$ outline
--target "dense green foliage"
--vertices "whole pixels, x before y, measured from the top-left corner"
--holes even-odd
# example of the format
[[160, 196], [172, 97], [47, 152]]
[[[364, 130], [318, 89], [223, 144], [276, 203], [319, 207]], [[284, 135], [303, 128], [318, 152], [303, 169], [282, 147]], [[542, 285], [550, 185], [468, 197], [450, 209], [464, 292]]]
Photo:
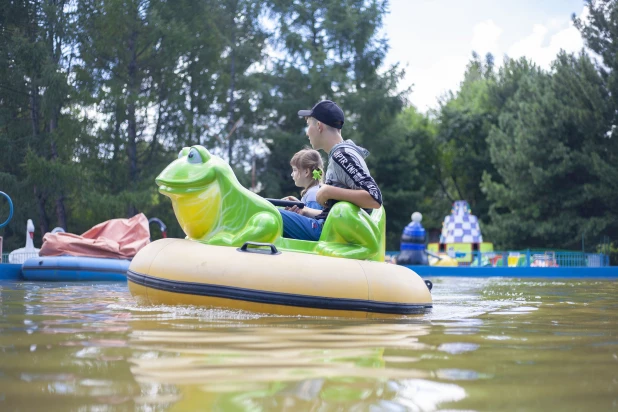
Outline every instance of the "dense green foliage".
[[[387, 212], [387, 249], [397, 249], [401, 232], [415, 210], [423, 213], [425, 228], [438, 230], [453, 201], [465, 198], [481, 221], [484, 237], [500, 248], [551, 247], [577, 249], [583, 235], [592, 249], [603, 235], [618, 241], [618, 72], [618, 6], [615, 0], [589, 1], [590, 19], [574, 20], [588, 48], [598, 55], [598, 63], [586, 54], [558, 54], [550, 70], [543, 70], [524, 58], [495, 64], [492, 56], [472, 56], [459, 90], [444, 97], [438, 109], [424, 115], [406, 103], [411, 90], [401, 90], [399, 82], [404, 73], [398, 66], [384, 67], [389, 40], [379, 35], [388, 6], [388, 0], [268, 0], [182, 0], [171, 2], [156, 0], [25, 0], [0, 3], [0, 190], [9, 193], [17, 206], [13, 221], [1, 231], [7, 250], [23, 246], [26, 219], [32, 218], [39, 229], [34, 243], [40, 244], [42, 234], [59, 225], [77, 234], [104, 220], [142, 213], [165, 220], [171, 236], [183, 236], [167, 199], [158, 194], [154, 178], [186, 145], [201, 144], [229, 161], [242, 184], [269, 198], [298, 193], [290, 176], [289, 158], [307, 143], [304, 123], [295, 113], [326, 97], [339, 103], [347, 113], [343, 135], [370, 150], [368, 163], [382, 191]], [[0, 199], [0, 221], [7, 215], [6, 203]]]
[[510, 96], [504, 96], [503, 106], [497, 124], [487, 137], [492, 160], [503, 183], [496, 183], [488, 172], [484, 175], [483, 187], [492, 203], [489, 215], [492, 222], [488, 229], [498, 243], [513, 247], [523, 244], [541, 248], [547, 244], [547, 239], [560, 239], [560, 247], [573, 248], [580, 244], [582, 232], [597, 238], [604, 233], [616, 233], [618, 222], [610, 212], [616, 200], [604, 175], [612, 168], [611, 159], [616, 155], [616, 139], [605, 135], [611, 128], [613, 110], [602, 80], [587, 56], [571, 56], [560, 54], [554, 64], [552, 74], [544, 73], [523, 61], [510, 62], [504, 68], [497, 87], [517, 82]]

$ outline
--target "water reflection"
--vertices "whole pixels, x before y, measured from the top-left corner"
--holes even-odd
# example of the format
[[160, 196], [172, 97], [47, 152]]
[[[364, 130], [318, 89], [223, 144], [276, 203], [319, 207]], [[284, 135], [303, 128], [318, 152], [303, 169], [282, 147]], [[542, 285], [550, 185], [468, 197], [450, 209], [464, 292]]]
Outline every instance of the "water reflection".
[[242, 322], [236, 327], [226, 326], [203, 331], [179, 332], [151, 330], [135, 330], [130, 334], [131, 346], [142, 353], [129, 360], [133, 365], [131, 370], [139, 383], [174, 383], [183, 395], [177, 406], [181, 410], [207, 404], [209, 408], [241, 408], [259, 405], [267, 411], [285, 404], [284, 410], [302, 410], [337, 405], [344, 401], [351, 408], [356, 402], [373, 403], [385, 395], [385, 385], [394, 379], [429, 378], [429, 372], [414, 368], [417, 357], [389, 357], [384, 354], [390, 349], [409, 351], [427, 350], [426, 345], [419, 342], [419, 337], [429, 334], [429, 327], [421, 324], [396, 324], [347, 322], [343, 320], [325, 327], [325, 320], [304, 322], [275, 318], [258, 325]]
[[496, 410], [516, 408], [530, 410], [565, 409], [607, 410], [618, 400], [618, 288], [614, 282], [499, 279], [436, 279], [434, 283], [434, 309], [426, 315], [387, 321], [279, 317], [215, 309], [188, 307], [148, 307], [136, 305], [124, 284], [66, 284], [0, 283], [0, 410], [6, 410], [250, 410], [432, 410], [437, 409]]

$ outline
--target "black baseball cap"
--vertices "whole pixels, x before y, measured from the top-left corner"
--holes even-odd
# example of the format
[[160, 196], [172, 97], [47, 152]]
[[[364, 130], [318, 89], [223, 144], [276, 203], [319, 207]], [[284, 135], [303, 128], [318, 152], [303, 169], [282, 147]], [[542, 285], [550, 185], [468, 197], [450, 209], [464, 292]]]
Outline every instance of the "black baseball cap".
[[342, 129], [344, 122], [344, 114], [341, 108], [335, 103], [329, 100], [324, 100], [317, 103], [311, 110], [302, 110], [298, 111], [298, 115], [302, 117], [312, 117], [327, 125], [338, 129]]

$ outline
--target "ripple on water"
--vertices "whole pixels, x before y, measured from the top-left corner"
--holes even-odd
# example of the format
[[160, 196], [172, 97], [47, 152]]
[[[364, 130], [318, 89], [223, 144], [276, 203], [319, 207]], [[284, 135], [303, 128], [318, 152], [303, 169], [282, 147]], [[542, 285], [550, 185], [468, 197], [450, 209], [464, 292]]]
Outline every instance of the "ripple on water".
[[[447, 402], [454, 402], [466, 398], [466, 391], [460, 386], [450, 383], [442, 383], [428, 380], [418, 379], [407, 379], [396, 382], [392, 381], [388, 384], [389, 389], [397, 394], [392, 401], [384, 404], [386, 407], [390, 403], [403, 406], [410, 411], [428, 411], [437, 409], [438, 405]], [[384, 403], [380, 402], [381, 406]]]
[[477, 344], [457, 342], [453, 342], [451, 343], [445, 343], [438, 346], [437, 350], [451, 354], [458, 354], [477, 350], [481, 346]]
[[0, 410], [11, 404], [25, 410], [42, 410], [53, 403], [59, 410], [104, 410], [113, 404], [124, 410], [164, 410], [171, 407], [181, 410], [246, 410], [251, 408], [301, 410], [433, 410], [443, 408], [474, 410], [504, 410], [513, 405], [531, 411], [556, 409], [609, 410], [615, 397], [618, 289], [613, 282], [546, 281], [542, 280], [433, 278], [434, 309], [424, 315], [383, 321], [274, 316], [240, 311], [186, 306], [141, 306], [135, 303], [125, 285], [2, 284], [0, 288], [0, 380]]

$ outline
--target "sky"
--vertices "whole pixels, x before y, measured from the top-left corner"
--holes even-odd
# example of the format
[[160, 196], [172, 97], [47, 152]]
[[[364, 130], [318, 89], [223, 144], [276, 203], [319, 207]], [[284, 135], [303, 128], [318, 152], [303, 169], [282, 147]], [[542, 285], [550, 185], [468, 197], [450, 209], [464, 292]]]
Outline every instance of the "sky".
[[525, 56], [547, 70], [561, 48], [569, 52], [579, 52], [584, 46], [581, 36], [570, 20], [572, 15], [585, 16], [584, 0], [390, 0], [390, 13], [385, 17], [383, 32], [389, 40], [390, 47], [385, 62], [388, 67], [398, 61], [406, 70], [406, 76], [400, 85], [401, 89], [412, 85], [412, 92], [409, 96], [410, 102], [423, 112], [438, 106], [438, 99], [450, 90], [454, 92], [458, 89], [473, 50], [482, 56], [489, 52], [494, 54], [496, 65], [500, 66], [505, 55], [511, 58]]

